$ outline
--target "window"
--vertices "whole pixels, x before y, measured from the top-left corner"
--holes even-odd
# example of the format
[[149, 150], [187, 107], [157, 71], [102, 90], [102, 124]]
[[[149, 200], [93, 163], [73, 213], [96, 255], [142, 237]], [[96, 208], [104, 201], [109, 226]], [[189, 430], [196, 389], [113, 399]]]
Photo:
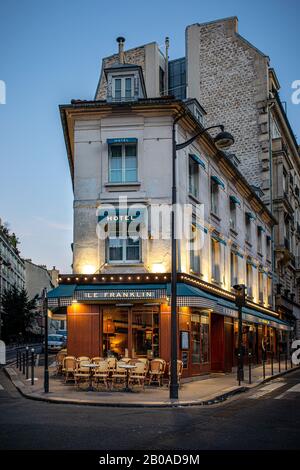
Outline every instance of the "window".
[[220, 282], [220, 245], [218, 241], [212, 238], [211, 241], [212, 259], [211, 257], [212, 265], [212, 281]]
[[246, 237], [246, 241], [249, 243], [251, 243], [251, 219], [248, 213], [246, 213], [245, 218]]
[[219, 192], [219, 185], [213, 180], [211, 180], [211, 210], [214, 214], [218, 215], [218, 210], [219, 210], [218, 206]]
[[262, 231], [260, 227], [258, 227], [257, 230], [257, 252], [260, 254], [262, 254]]
[[262, 303], [263, 303], [264, 299], [263, 284], [263, 272], [260, 270], [259, 269], [258, 276], [258, 282], [259, 298], [259, 302]]
[[271, 306], [273, 305], [272, 287], [272, 278], [268, 276], [267, 281], [267, 287], [268, 301], [268, 305]]
[[234, 230], [236, 229], [236, 204], [231, 198], [230, 200], [230, 228]]
[[109, 147], [109, 181], [113, 183], [136, 182], [137, 180], [137, 144], [110, 144]]
[[118, 100], [125, 99], [130, 100], [133, 96], [134, 92], [133, 81], [133, 76], [126, 76], [122, 77], [119, 77], [113, 78], [113, 97], [116, 101]]
[[185, 58], [181, 58], [179, 59], [173, 60], [169, 62], [169, 72], [168, 76], [169, 82], [168, 87], [170, 95], [174, 95], [175, 98], [180, 99], [186, 99], [186, 65]]
[[196, 364], [205, 363], [209, 362], [209, 318], [207, 314], [203, 314], [193, 313], [191, 316], [191, 330], [192, 352], [192, 364]]
[[159, 314], [156, 310], [158, 308], [149, 308], [145, 307], [141, 310], [134, 308], [132, 311], [132, 334], [133, 356], [147, 356], [148, 358], [159, 357]]
[[266, 239], [266, 256], [268, 260], [271, 260], [271, 240], [270, 236], [267, 236]]
[[[137, 237], [135, 232], [134, 236], [130, 235], [130, 225], [126, 222], [117, 222], [117, 223], [113, 225], [115, 229], [111, 231], [107, 240], [107, 258], [108, 262], [113, 263], [127, 263], [140, 262], [140, 255], [141, 247], [140, 238]], [[119, 227], [121, 223], [123, 224], [126, 223], [127, 227], [125, 235], [123, 235], [123, 227]]]
[[246, 265], [246, 275], [247, 289], [247, 293], [248, 297], [252, 297], [252, 291], [253, 273], [253, 267], [251, 263], [251, 261], [248, 261]]
[[199, 245], [200, 243], [199, 237], [200, 237], [199, 229], [197, 229], [195, 225], [192, 225], [192, 233], [193, 239], [190, 244], [190, 272], [193, 273], [197, 274], [201, 274], [201, 262]]
[[238, 284], [238, 256], [235, 251], [231, 251], [230, 257], [231, 277], [231, 286]]
[[161, 97], [163, 94], [164, 96], [165, 88], [165, 73], [161, 66], [160, 68], [159, 66], [159, 89]]
[[199, 164], [195, 162], [191, 156], [189, 156], [189, 193], [194, 196], [194, 197], [199, 198]]

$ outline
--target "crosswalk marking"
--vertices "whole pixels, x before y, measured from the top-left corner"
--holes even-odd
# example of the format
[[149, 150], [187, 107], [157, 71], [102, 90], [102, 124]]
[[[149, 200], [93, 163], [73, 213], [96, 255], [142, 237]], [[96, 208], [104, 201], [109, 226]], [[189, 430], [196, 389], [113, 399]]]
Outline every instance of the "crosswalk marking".
[[288, 393], [293, 392], [300, 392], [300, 383], [299, 383], [295, 385], [276, 397], [274, 398], [277, 399], [281, 399], [285, 397]]
[[263, 387], [257, 392], [249, 397], [250, 399], [254, 399], [259, 398], [285, 385], [285, 382], [276, 382], [278, 383], [273, 383], [265, 386]]

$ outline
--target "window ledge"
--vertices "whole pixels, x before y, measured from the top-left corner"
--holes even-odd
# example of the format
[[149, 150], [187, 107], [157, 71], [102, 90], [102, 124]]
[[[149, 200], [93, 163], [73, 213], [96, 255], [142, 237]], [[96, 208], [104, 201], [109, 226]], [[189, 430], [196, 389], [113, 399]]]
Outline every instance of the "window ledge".
[[137, 181], [133, 182], [107, 182], [103, 185], [106, 187], [110, 187], [127, 186], [140, 186], [141, 184], [141, 182]]
[[222, 221], [221, 220], [221, 218], [215, 213], [211, 211], [210, 213], [211, 217], [217, 221], [218, 222]]
[[236, 237], [238, 234], [238, 233], [235, 228], [230, 227], [230, 233]]
[[246, 245], [247, 245], [252, 248], [252, 243], [246, 239], [245, 241]]
[[107, 190], [107, 191], [111, 192], [128, 191], [137, 191], [140, 189], [141, 185], [141, 183], [137, 183], [105, 183], [104, 185]]
[[201, 203], [201, 202], [198, 197], [192, 194], [193, 193], [188, 193], [189, 198], [190, 198], [197, 203]]
[[122, 267], [126, 266], [135, 267], [144, 267], [144, 263], [142, 262], [133, 262], [127, 261], [121, 262], [117, 261], [115, 262], [111, 261], [107, 261], [105, 265], [107, 267]]

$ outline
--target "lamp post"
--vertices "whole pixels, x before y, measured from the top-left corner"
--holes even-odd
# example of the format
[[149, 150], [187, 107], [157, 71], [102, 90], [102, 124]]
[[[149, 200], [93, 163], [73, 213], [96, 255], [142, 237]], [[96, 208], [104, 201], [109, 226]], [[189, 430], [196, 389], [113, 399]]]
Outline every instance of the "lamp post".
[[176, 219], [174, 211], [176, 207], [177, 198], [176, 179], [176, 162], [177, 150], [181, 150], [194, 142], [193, 141], [210, 129], [217, 128], [221, 129], [221, 132], [214, 138], [214, 142], [217, 148], [221, 150], [225, 150], [231, 146], [234, 142], [233, 136], [229, 133], [224, 131], [224, 125], [217, 125], [202, 129], [185, 142], [178, 144], [176, 142], [176, 123], [183, 117], [185, 112], [174, 119], [172, 127], [172, 202], [171, 223], [171, 299], [171, 353], [170, 388], [170, 399], [178, 399], [178, 387], [179, 389], [177, 373], [177, 339], [178, 335], [177, 320], [177, 290], [176, 286], [177, 282], [177, 244], [175, 231], [176, 229]]
[[47, 393], [49, 392], [49, 379], [48, 358], [48, 309], [47, 294], [47, 290], [48, 289], [44, 288], [42, 296], [43, 302], [43, 309], [44, 323], [45, 321], [44, 328], [44, 392]]
[[244, 284], [233, 285], [234, 290], [235, 288], [236, 294], [235, 302], [238, 309], [238, 362], [237, 379], [240, 385], [244, 378], [244, 363], [243, 358], [242, 335], [242, 309], [244, 305], [245, 307], [246, 288]]

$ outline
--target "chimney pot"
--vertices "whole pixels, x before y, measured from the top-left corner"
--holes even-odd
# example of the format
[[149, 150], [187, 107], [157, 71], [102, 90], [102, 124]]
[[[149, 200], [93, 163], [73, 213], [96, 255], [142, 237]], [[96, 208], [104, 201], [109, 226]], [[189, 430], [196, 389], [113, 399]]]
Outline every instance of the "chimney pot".
[[117, 39], [118, 45], [119, 63], [123, 64], [124, 62], [124, 48], [125, 38], [121, 36], [120, 35]]

